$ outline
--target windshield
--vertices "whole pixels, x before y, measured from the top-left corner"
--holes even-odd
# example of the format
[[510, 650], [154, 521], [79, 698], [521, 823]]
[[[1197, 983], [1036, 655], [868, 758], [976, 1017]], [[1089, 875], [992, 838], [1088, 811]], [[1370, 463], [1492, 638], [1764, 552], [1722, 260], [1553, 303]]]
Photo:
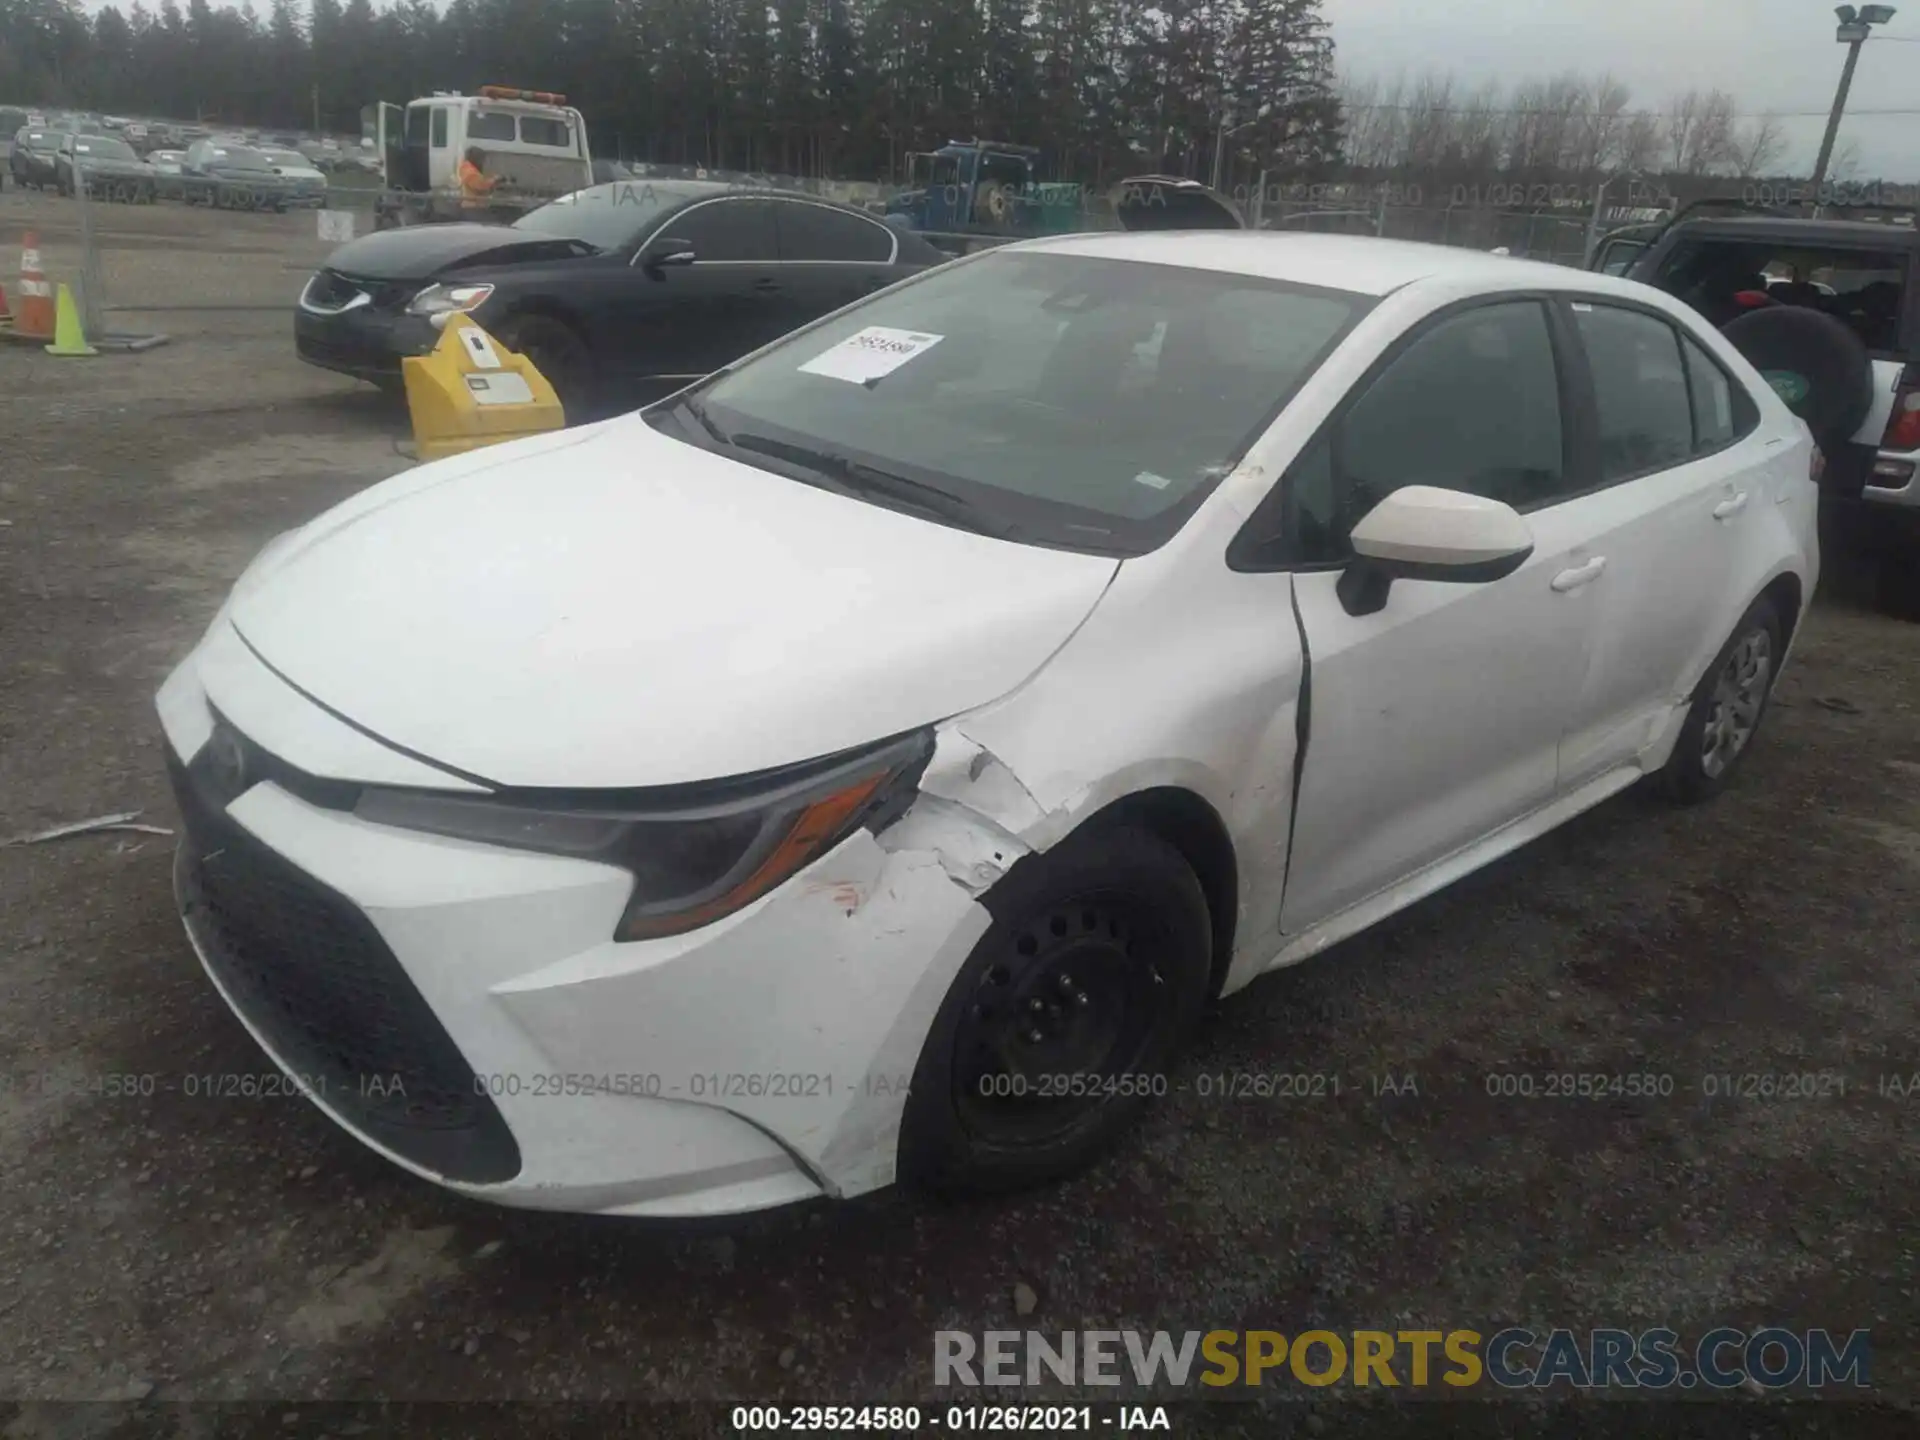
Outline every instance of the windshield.
[[634, 242], [641, 231], [688, 197], [646, 182], [620, 181], [587, 188], [562, 197], [517, 219], [512, 228], [544, 235], [580, 240], [604, 250], [619, 249]]
[[1372, 303], [1367, 297], [1234, 274], [1072, 255], [1002, 252], [940, 268], [787, 342], [696, 393], [705, 417], [739, 449], [797, 459], [802, 448], [882, 472], [969, 504], [994, 534], [1105, 554], [1143, 554], [1171, 536]]
[[53, 132], [35, 131], [24, 136], [22, 142], [26, 148], [34, 150], [55, 150], [58, 145], [58, 134]]
[[132, 161], [138, 158], [132, 148], [124, 142], [107, 138], [89, 137], [75, 140], [75, 153], [97, 159]]

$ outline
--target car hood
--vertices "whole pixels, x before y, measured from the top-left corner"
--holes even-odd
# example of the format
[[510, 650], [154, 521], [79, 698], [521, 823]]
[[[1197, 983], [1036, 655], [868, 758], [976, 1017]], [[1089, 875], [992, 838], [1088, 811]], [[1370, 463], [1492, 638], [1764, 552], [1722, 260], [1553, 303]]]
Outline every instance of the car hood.
[[828, 492], [674, 440], [633, 415], [431, 464], [367, 490], [280, 543], [242, 579], [226, 613], [264, 662], [317, 701], [392, 744], [502, 786], [628, 788], [727, 778], [834, 753], [966, 711], [1005, 694], [1038, 670], [1093, 609], [1120, 562], [983, 537]]
[[78, 168], [89, 173], [132, 175], [145, 175], [153, 173], [153, 167], [142, 161], [117, 158], [102, 158], [82, 157], [78, 162]]
[[587, 252], [582, 243], [513, 229], [509, 226], [473, 223], [452, 223], [401, 227], [367, 234], [337, 249], [327, 258], [326, 268], [368, 279], [428, 279], [446, 270], [481, 264], [509, 264], [574, 257]]

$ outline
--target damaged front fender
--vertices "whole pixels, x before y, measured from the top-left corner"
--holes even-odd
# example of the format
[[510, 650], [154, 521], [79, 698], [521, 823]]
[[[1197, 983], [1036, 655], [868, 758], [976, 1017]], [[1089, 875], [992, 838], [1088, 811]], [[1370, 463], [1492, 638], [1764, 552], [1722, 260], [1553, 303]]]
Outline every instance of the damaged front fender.
[[999, 881], [1013, 864], [1033, 849], [1019, 837], [1044, 818], [1044, 810], [1011, 769], [981, 745], [954, 727], [942, 731], [919, 783], [920, 794], [904, 816], [877, 838], [888, 852], [923, 851], [933, 856], [953, 881], [975, 897]]

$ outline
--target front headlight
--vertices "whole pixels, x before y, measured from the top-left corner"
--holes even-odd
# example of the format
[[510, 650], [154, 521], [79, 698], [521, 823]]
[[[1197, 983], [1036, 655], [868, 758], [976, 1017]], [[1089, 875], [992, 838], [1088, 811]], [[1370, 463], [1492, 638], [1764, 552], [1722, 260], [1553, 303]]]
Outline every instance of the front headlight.
[[852, 756], [750, 779], [657, 792], [660, 798], [631, 806], [587, 796], [578, 805], [530, 796], [482, 799], [428, 792], [368, 788], [355, 806], [356, 815], [370, 822], [506, 847], [598, 861], [625, 869], [634, 876], [633, 891], [613, 938], [622, 941], [654, 939], [697, 929], [732, 914], [773, 889], [865, 824], [879, 830], [904, 811], [932, 749], [932, 737], [922, 732]]
[[432, 284], [419, 291], [409, 302], [406, 308], [408, 314], [425, 315], [459, 312], [471, 312], [485, 302], [495, 289], [491, 284], [459, 285]]

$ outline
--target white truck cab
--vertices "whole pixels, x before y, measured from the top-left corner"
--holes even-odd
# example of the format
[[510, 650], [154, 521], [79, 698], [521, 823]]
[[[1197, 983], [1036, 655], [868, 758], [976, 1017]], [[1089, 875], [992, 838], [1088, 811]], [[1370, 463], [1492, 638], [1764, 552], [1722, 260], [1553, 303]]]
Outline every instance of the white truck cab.
[[527, 209], [592, 184], [592, 164], [585, 122], [579, 110], [565, 104], [565, 95], [486, 85], [475, 95], [441, 92], [400, 106], [384, 103], [370, 108], [374, 137], [383, 160], [384, 193], [376, 206], [377, 226], [460, 218], [459, 165], [470, 146], [484, 151], [486, 172], [498, 180], [491, 209]]

